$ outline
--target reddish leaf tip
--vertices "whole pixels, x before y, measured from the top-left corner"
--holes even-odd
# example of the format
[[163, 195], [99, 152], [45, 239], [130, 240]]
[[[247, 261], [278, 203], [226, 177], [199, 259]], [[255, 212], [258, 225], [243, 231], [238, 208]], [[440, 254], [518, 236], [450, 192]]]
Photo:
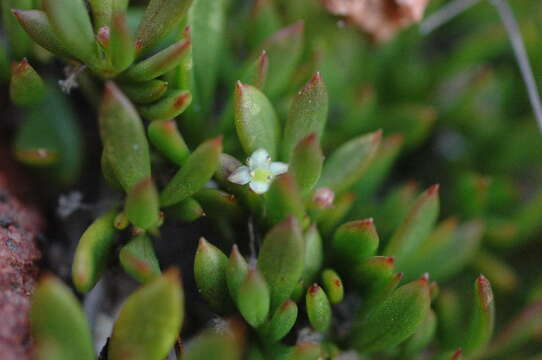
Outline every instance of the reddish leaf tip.
[[394, 257], [384, 257], [384, 261], [389, 264], [392, 265], [394, 265], [395, 261]]
[[425, 273], [421, 276], [419, 280], [422, 282], [427, 283], [429, 282], [429, 273], [425, 272], [427, 273]]
[[463, 351], [460, 347], [459, 349], [456, 350], [453, 355], [451, 359], [452, 360], [458, 360], [461, 355], [462, 355]]
[[201, 250], [202, 250], [208, 247], [208, 243], [206, 239], [203, 237], [201, 237], [199, 238], [198, 251]]
[[12, 68], [13, 73], [15, 74], [19, 74], [27, 70], [29, 66], [29, 63], [26, 57], [21, 60], [21, 61], [17, 63], [18, 62], [13, 63]]
[[316, 282], [309, 287], [308, 292], [310, 295], [314, 295], [319, 292], [320, 288], [320, 287]]
[[427, 191], [428, 195], [438, 195], [439, 190], [440, 186], [440, 184], [433, 184]]
[[382, 136], [383, 132], [381, 128], [373, 133], [372, 141], [374, 145], [378, 145], [381, 141], [382, 140]]
[[185, 106], [187, 102], [191, 100], [191, 94], [188, 92], [184, 92], [178, 96], [174, 103], [174, 107], [179, 108], [183, 107]]

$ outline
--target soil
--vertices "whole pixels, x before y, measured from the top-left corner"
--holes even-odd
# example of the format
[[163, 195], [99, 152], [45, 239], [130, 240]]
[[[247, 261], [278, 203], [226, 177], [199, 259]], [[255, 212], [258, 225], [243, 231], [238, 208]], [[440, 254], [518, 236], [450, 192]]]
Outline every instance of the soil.
[[30, 187], [15, 164], [10, 160], [6, 149], [0, 147], [0, 320], [0, 352], [3, 360], [24, 360], [30, 357], [32, 342], [30, 336], [29, 321], [30, 297], [39, 273], [38, 262], [41, 256], [37, 243], [44, 226], [44, 221], [38, 209], [29, 201]]

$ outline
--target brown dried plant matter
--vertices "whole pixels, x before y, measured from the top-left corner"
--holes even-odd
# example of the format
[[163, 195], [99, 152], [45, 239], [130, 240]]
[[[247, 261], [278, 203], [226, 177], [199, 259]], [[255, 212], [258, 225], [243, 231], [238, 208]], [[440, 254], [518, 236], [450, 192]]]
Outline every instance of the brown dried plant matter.
[[384, 42], [392, 38], [396, 32], [412, 24], [420, 21], [423, 17], [424, 12], [429, 0], [322, 0], [325, 7], [333, 14], [342, 16], [368, 34], [377, 42]]
[[30, 307], [30, 296], [33, 290], [39, 270], [37, 265], [40, 255], [36, 239], [43, 226], [43, 220], [36, 208], [21, 200], [27, 193], [28, 188], [17, 172], [17, 168], [8, 158], [6, 149], [0, 147], [0, 320], [0, 358], [4, 360], [23, 360], [29, 358], [31, 343], [30, 337], [28, 315]]

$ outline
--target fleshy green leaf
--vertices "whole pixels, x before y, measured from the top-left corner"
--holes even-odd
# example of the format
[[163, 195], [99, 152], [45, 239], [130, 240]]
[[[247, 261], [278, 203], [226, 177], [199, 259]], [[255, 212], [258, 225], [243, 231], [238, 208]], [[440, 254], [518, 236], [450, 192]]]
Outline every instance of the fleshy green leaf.
[[112, 168], [116, 178], [120, 183], [125, 191], [129, 191], [141, 181], [150, 177], [150, 161], [148, 145], [143, 126], [138, 114], [133, 106], [125, 96], [113, 83], [109, 82], [106, 86], [105, 94], [102, 101], [99, 114], [100, 132], [105, 154]]
[[142, 229], [147, 230], [157, 226], [159, 219], [159, 203], [157, 190], [151, 178], [146, 178], [136, 185], [128, 192], [125, 205], [125, 213], [132, 224]]
[[91, 360], [97, 359], [93, 348], [89, 325], [77, 300], [67, 286], [53, 276], [47, 275], [41, 279], [32, 296], [32, 304], [30, 314], [30, 321], [36, 354], [36, 359], [43, 360], [68, 360], [72, 359]]
[[10, 97], [13, 103], [19, 106], [30, 106], [40, 102], [45, 98], [45, 87], [42, 79], [29, 63], [25, 57], [21, 62], [13, 65], [10, 86]]
[[201, 205], [206, 215], [212, 218], [220, 220], [220, 219], [236, 221], [241, 217], [243, 211], [234, 195], [225, 192], [217, 189], [205, 188], [195, 193], [194, 197]]
[[265, 280], [257, 269], [254, 269], [249, 271], [239, 288], [237, 300], [239, 310], [245, 320], [254, 328], [259, 327], [266, 320], [270, 304], [270, 296], [269, 289]]
[[258, 262], [258, 267], [268, 284], [271, 294], [271, 308], [273, 312], [283, 301], [289, 298], [301, 277], [303, 270], [303, 262], [304, 246], [302, 234], [297, 221], [293, 217], [289, 217], [271, 229], [264, 238], [262, 246], [259, 253]]
[[487, 279], [482, 275], [476, 279], [474, 286], [474, 307], [470, 319], [470, 323], [462, 347], [465, 353], [470, 356], [474, 356], [483, 352], [490, 340], [494, 329], [495, 307], [493, 294], [491, 285]]
[[327, 269], [322, 272], [322, 284], [326, 293], [331, 304], [336, 304], [342, 301], [344, 296], [344, 288], [342, 280], [339, 276], [333, 269]]
[[120, 85], [122, 90], [134, 103], [139, 104], [148, 104], [154, 102], [160, 98], [164, 95], [168, 88], [168, 83], [164, 81], [160, 80], [149, 80], [151, 81], [136, 83], [126, 83]]
[[402, 286], [394, 291], [392, 295], [372, 311], [368, 315], [365, 319], [356, 324], [353, 333], [353, 345], [357, 350], [365, 352], [372, 352], [389, 348], [394, 346], [400, 343], [413, 334], [428, 314], [430, 303], [430, 296], [428, 280], [425, 277]]
[[232, 299], [237, 303], [240, 286], [246, 277], [248, 271], [248, 265], [246, 261], [242, 255], [239, 251], [237, 245], [234, 244], [225, 270], [226, 272], [226, 277], [229, 293]]
[[221, 59], [221, 52], [223, 45], [223, 41], [226, 39], [225, 34], [226, 12], [229, 0], [194, 0], [193, 4], [189, 11], [188, 22], [192, 32], [191, 36], [193, 41], [192, 53], [193, 59], [193, 72], [195, 83], [195, 101], [203, 114], [207, 114], [211, 110], [214, 91]]
[[191, 0], [150, 0], [146, 8], [143, 17], [140, 22], [136, 36], [139, 54], [143, 54], [153, 47], [177, 25], [181, 22], [193, 1]]
[[304, 195], [307, 195], [314, 187], [318, 181], [321, 175], [324, 158], [319, 142], [315, 133], [313, 133], [300, 141], [295, 148], [290, 163], [290, 172], [294, 175], [299, 188]]
[[283, 158], [288, 161], [294, 149], [301, 140], [313, 133], [316, 137], [316, 141], [320, 140], [324, 130], [328, 113], [328, 96], [326, 87], [319, 73], [317, 73], [297, 94], [292, 103], [285, 126], [282, 148]]
[[63, 0], [43, 0], [43, 7], [52, 26], [54, 32], [61, 42], [64, 47], [69, 51], [71, 55], [91, 65], [95, 65], [98, 58], [98, 50], [90, 18], [83, 0], [74, 0], [67, 2]]
[[38, 45], [55, 54], [62, 57], [67, 57], [71, 56], [61, 41], [54, 32], [47, 16], [44, 11], [36, 10], [24, 10], [14, 9], [12, 11], [21, 25], [27, 33]]
[[353, 221], [343, 224], [337, 229], [333, 237], [332, 248], [338, 260], [346, 266], [357, 264], [375, 254], [379, 244], [379, 238], [372, 218], [369, 219]]
[[3, 0], [1, 4], [2, 16], [2, 22], [3, 28], [8, 38], [11, 50], [17, 59], [21, 59], [30, 54], [32, 47], [32, 42], [17, 21], [14, 15], [10, 10], [15, 9], [27, 10], [33, 8], [33, 0]]
[[108, 260], [112, 254], [116, 236], [116, 230], [113, 223], [116, 216], [116, 211], [111, 211], [97, 218], [85, 231], [80, 239], [75, 252], [72, 267], [72, 281], [79, 292], [87, 292], [91, 290], [98, 281], [103, 271]]
[[200, 238], [199, 246], [196, 253], [194, 265], [194, 274], [199, 293], [209, 304], [214, 310], [219, 312], [224, 311], [229, 304], [229, 296], [226, 278], [226, 268], [228, 263], [228, 259], [224, 253], [213, 245], [207, 242], [204, 238]]
[[270, 342], [276, 342], [282, 339], [293, 327], [296, 321], [298, 313], [298, 308], [295, 302], [291, 300], [285, 300], [275, 311], [271, 319], [262, 327], [261, 332], [263, 337]]
[[415, 355], [423, 350], [432, 340], [434, 336], [436, 329], [437, 323], [437, 319], [435, 314], [432, 309], [429, 309], [425, 318], [416, 331], [405, 343], [403, 350], [403, 356], [410, 357]]
[[167, 158], [174, 163], [181, 166], [185, 163], [190, 153], [190, 152], [174, 120], [158, 120], [150, 123], [148, 127], [148, 134], [150, 142]]
[[156, 256], [151, 239], [145, 234], [135, 236], [127, 244], [123, 246], [119, 253], [119, 260], [124, 270], [131, 276], [138, 281], [144, 283], [150, 281], [159, 276], [161, 273], [157, 257]]
[[182, 40], [171, 45], [167, 48], [140, 62], [129, 68], [126, 72], [121, 75], [123, 80], [134, 82], [138, 82], [149, 81], [158, 77], [170, 71], [180, 64], [180, 63], [187, 54], [191, 44], [190, 40]]
[[321, 177], [318, 183], [317, 187], [326, 187], [331, 189], [336, 192], [342, 192], [347, 190], [361, 178], [371, 162], [379, 146], [381, 137], [381, 130], [376, 132], [361, 136], [349, 141], [337, 148], [325, 162]]
[[160, 201], [163, 206], [170, 206], [182, 201], [196, 193], [199, 190], [210, 180], [217, 168], [219, 159], [222, 149], [222, 138], [219, 137], [209, 140], [201, 144], [187, 159], [185, 165], [181, 168], [167, 185], [160, 195]]
[[326, 332], [331, 323], [331, 307], [327, 296], [323, 289], [318, 284], [314, 284], [307, 289], [306, 300], [306, 308], [310, 324], [317, 332]]
[[173, 219], [185, 222], [192, 222], [205, 215], [205, 214], [200, 204], [194, 199], [190, 197], [186, 199], [179, 202], [172, 206], [165, 208], [166, 215], [173, 218]]
[[433, 185], [418, 197], [416, 201], [403, 221], [390, 240], [383, 254], [394, 256], [396, 259], [398, 268], [401, 269], [401, 262], [409, 256], [418, 248], [420, 244], [430, 233], [438, 216], [439, 208], [439, 198], [438, 193], [439, 185]]
[[301, 56], [303, 49], [303, 42], [304, 26], [303, 22], [297, 22], [277, 32], [267, 39], [256, 52], [257, 56], [261, 54], [261, 51], [266, 50], [269, 57], [269, 66], [268, 70], [269, 76], [264, 87], [264, 91], [272, 98], [276, 97], [287, 85]]
[[135, 48], [133, 42], [132, 36], [128, 27], [124, 13], [120, 12], [113, 14], [110, 30], [110, 47], [109, 52], [111, 63], [115, 73], [119, 73], [129, 67], [133, 62], [135, 58]]
[[238, 82], [235, 92], [235, 125], [240, 142], [247, 155], [251, 155], [256, 150], [262, 148], [266, 150], [272, 158], [276, 158], [277, 150], [277, 145], [279, 138], [279, 125], [275, 111], [266, 96], [259, 90], [256, 87]]
[[135, 291], [126, 301], [121, 308], [119, 316], [115, 323], [108, 347], [108, 360], [121, 360], [128, 359], [161, 360], [165, 358], [172, 347], [180, 331], [184, 316], [184, 297], [179, 277], [179, 272], [175, 269], [170, 269], [162, 276], [156, 278]]
[[321, 237], [316, 226], [312, 225], [307, 230], [304, 235], [305, 248], [304, 265], [304, 269], [302, 277], [304, 284], [308, 285], [314, 281], [317, 274], [320, 270], [322, 266], [324, 258], [324, 251]]
[[148, 105], [140, 105], [138, 109], [142, 116], [147, 119], [152, 121], [172, 119], [181, 114], [182, 114], [191, 103], [192, 99], [191, 93], [183, 90], [174, 90], [164, 96], [156, 102]]
[[291, 174], [287, 173], [282, 175], [281, 175], [274, 180], [265, 196], [266, 217], [269, 223], [273, 225], [285, 219], [291, 215], [295, 217], [300, 224], [304, 219], [304, 205], [295, 180]]

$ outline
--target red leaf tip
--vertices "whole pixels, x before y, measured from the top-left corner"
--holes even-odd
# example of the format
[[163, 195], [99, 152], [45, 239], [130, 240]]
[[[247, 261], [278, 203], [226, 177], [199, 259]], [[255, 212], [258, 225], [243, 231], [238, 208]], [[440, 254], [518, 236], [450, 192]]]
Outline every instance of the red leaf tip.
[[451, 359], [452, 360], [458, 360], [461, 355], [462, 355], [463, 351], [460, 347], [459, 349], [456, 350], [453, 355]]
[[427, 273], [425, 273], [421, 276], [419, 280], [423, 282], [428, 283], [429, 281], [429, 273], [425, 272]]
[[320, 288], [318, 284], [316, 282], [309, 287], [308, 292], [309, 294], [313, 295], [319, 292]]
[[433, 184], [427, 191], [428, 195], [438, 195], [439, 190], [440, 186], [440, 184]]

